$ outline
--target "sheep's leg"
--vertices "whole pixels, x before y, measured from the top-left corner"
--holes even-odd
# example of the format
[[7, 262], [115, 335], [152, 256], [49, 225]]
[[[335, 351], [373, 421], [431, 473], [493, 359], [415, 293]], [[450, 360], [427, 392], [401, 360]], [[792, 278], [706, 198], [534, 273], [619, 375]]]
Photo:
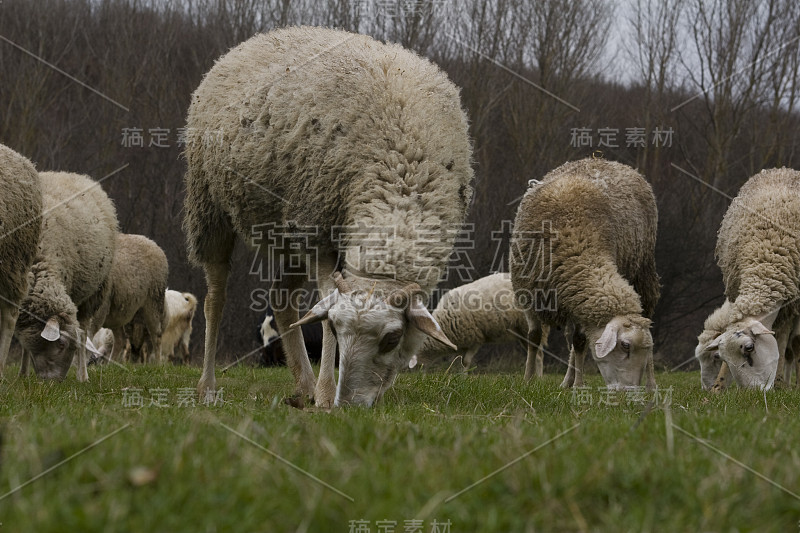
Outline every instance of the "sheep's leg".
[[569, 326], [565, 328], [564, 335], [569, 350], [568, 363], [567, 362], [568, 367], [564, 378], [560, 386], [562, 388], [569, 388], [573, 386], [575, 375], [575, 362], [574, 347], [572, 337], [573, 330]]
[[112, 349], [108, 359], [112, 360], [121, 361], [124, 354], [126, 338], [124, 332], [124, 328], [120, 327], [112, 330], [113, 335], [114, 339]]
[[786, 355], [787, 347], [792, 324], [788, 323], [776, 331], [776, 339], [778, 346], [779, 356], [774, 383], [775, 388], [781, 388], [787, 386], [789, 381], [785, 379]]
[[162, 335], [161, 318], [156, 309], [148, 309], [144, 314], [144, 319], [150, 342], [152, 355], [153, 360], [160, 364], [164, 364], [164, 359], [161, 353], [161, 341]]
[[4, 302], [0, 307], [0, 375], [1, 377], [5, 366], [10, 346], [19, 312], [18, 308], [12, 305], [9, 305]]
[[583, 386], [585, 355], [586, 357], [587, 345], [587, 339], [582, 327], [576, 325], [573, 337], [573, 350], [575, 355], [574, 360], [575, 372], [574, 387], [579, 387]]
[[526, 340], [527, 344], [526, 350], [527, 354], [524, 377], [525, 381], [530, 381], [535, 375], [540, 376], [541, 368], [537, 374], [537, 351], [541, 348], [542, 334], [541, 324], [531, 310], [527, 310], [525, 314], [528, 325], [527, 338]]
[[77, 340], [78, 344], [77, 351], [77, 363], [76, 374], [78, 382], [88, 382], [89, 378], [88, 375], [88, 371], [86, 349], [86, 330], [83, 328], [88, 326], [88, 324], [82, 324], [77, 333]]
[[301, 327], [290, 328], [291, 325], [299, 320], [299, 313], [301, 290], [304, 280], [300, 277], [282, 275], [282, 279], [276, 280], [270, 293], [270, 301], [273, 305], [275, 320], [278, 330], [281, 334], [282, 344], [286, 357], [287, 363], [295, 379], [295, 396], [313, 398], [316, 381], [305, 347]]
[[657, 387], [654, 374], [654, 363], [653, 356], [651, 353], [648, 357], [646, 365], [646, 390], [649, 392], [654, 392]]
[[719, 372], [714, 384], [711, 389], [711, 393], [719, 393], [725, 390], [730, 382], [731, 374], [727, 362], [723, 361]]
[[547, 344], [548, 339], [550, 330], [550, 325], [541, 325], [541, 340], [538, 347], [537, 346], [536, 354], [535, 375], [538, 377], [543, 377], [543, 363], [544, 349]]
[[[335, 370], [337, 340], [327, 320], [323, 320], [322, 325], [323, 337], [319, 376], [314, 391], [315, 404], [319, 407], [326, 409], [331, 409], [334, 403], [336, 391]], [[331, 276], [335, 269], [336, 258], [328, 258], [323, 262], [320, 257], [320, 265], [318, 269], [318, 287], [322, 295], [326, 296], [335, 289]]]
[[22, 377], [27, 376], [29, 369], [29, 365], [31, 358], [31, 354], [27, 350], [23, 349], [21, 363], [20, 371], [19, 375]]
[[474, 357], [479, 350], [480, 349], [480, 345], [467, 349], [463, 357], [462, 362], [462, 370], [466, 372], [470, 368], [472, 364]]
[[221, 263], [212, 263], [204, 265], [208, 290], [204, 303], [204, 310], [206, 321], [206, 331], [203, 370], [197, 388], [201, 398], [205, 397], [207, 391], [216, 391], [215, 366], [217, 340], [222, 312], [226, 297], [226, 288], [230, 267], [228, 261]]
[[316, 405], [322, 408], [328, 409], [332, 408], [335, 398], [336, 388], [335, 375], [334, 377], [337, 341], [330, 327], [329, 322], [326, 320], [322, 322], [323, 334], [322, 350], [319, 377], [316, 384], [314, 395]]

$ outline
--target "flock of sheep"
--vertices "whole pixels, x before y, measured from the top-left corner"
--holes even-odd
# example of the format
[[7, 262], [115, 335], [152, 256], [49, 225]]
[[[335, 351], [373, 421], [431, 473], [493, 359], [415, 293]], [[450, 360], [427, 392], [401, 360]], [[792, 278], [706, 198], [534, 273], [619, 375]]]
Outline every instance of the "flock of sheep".
[[[87, 176], [64, 172], [37, 172], [29, 160], [0, 144], [0, 184], [3, 190], [3, 201], [0, 205], [3, 235], [0, 241], [0, 301], [0, 368], [4, 366], [14, 333], [22, 347], [21, 373], [25, 374], [31, 364], [38, 377], [63, 380], [75, 358], [78, 381], [88, 381], [88, 349], [101, 357], [121, 354], [127, 341], [124, 330], [129, 327], [133, 353], [143, 354], [144, 331], [148, 332], [149, 350], [159, 358], [172, 353], [179, 339], [188, 341], [196, 300], [192, 294], [166, 290], [168, 267], [165, 254], [154, 242], [144, 236], [119, 234], [115, 206], [99, 185]], [[136, 336], [137, 327], [143, 332]]]
[[[256, 227], [317, 228], [313, 236], [271, 247], [271, 301], [290, 299], [274, 310], [274, 323], [296, 384], [293, 405], [312, 398], [318, 406], [373, 405], [418, 355], [460, 354], [468, 367], [480, 344], [523, 339], [528, 343], [525, 377], [542, 376], [542, 352], [552, 326], [565, 329], [570, 349], [568, 371], [561, 386], [582, 386], [587, 347], [609, 387], [655, 386], [651, 319], [660, 293], [654, 258], [657, 214], [652, 188], [637, 171], [623, 164], [593, 158], [566, 163], [529, 186], [518, 209], [510, 249], [510, 274], [493, 275], [449, 292], [432, 315], [424, 304], [447, 264], [472, 196], [472, 161], [467, 119], [457, 89], [436, 65], [397, 45], [380, 43], [367, 36], [323, 28], [294, 27], [255, 36], [221, 57], [193, 93], [187, 119], [185, 230], [191, 262], [203, 268], [207, 281], [204, 365], [197, 392], [215, 389], [216, 347], [235, 239], [249, 240]], [[117, 358], [129, 336], [132, 352], [170, 353], [179, 341], [186, 357], [195, 297], [166, 290], [167, 264], [163, 251], [146, 237], [119, 234], [114, 207], [101, 188], [87, 177], [64, 173], [37, 173], [25, 158], [0, 146], [0, 172], [4, 194], [0, 246], [0, 359], [5, 359], [14, 330], [38, 376], [62, 379], [75, 356], [79, 381], [88, 380], [85, 332], [96, 333], [94, 350]], [[800, 342], [800, 220], [800, 172], [782, 169], [762, 171], [745, 184], [723, 220], [716, 252], [729, 300], [707, 320], [696, 351], [705, 388], [723, 389], [731, 377], [741, 386], [771, 389], [776, 379], [788, 381], [796, 341]], [[300, 325], [322, 323], [322, 352], [318, 379], [311, 368]], [[316, 278], [321, 299], [301, 318], [299, 288]], [[531, 295], [552, 290], [558, 305], [539, 307]], [[299, 257], [307, 257], [311, 273], [288, 267]], [[207, 131], [221, 133], [222, 143], [201, 142]], [[339, 352], [338, 383], [333, 369]]]

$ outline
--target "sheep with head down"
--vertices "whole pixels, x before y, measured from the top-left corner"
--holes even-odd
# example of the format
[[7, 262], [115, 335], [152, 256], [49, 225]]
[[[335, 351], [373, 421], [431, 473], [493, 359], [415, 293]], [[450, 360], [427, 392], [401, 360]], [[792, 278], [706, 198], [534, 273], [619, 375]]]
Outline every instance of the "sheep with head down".
[[19, 305], [28, 291], [28, 272], [34, 260], [41, 232], [42, 196], [39, 177], [34, 167], [29, 160], [0, 143], [0, 188], [2, 196], [0, 200], [0, 376], [2, 374], [19, 314]]
[[[197, 387], [200, 393], [217, 386], [214, 373], [217, 339], [235, 237], [251, 242], [258, 228], [271, 227], [276, 238], [260, 252], [272, 267], [270, 300], [299, 397], [313, 397], [319, 406], [354, 404], [370, 406], [384, 393], [427, 334], [448, 342], [422, 302], [444, 271], [471, 198], [471, 153], [466, 116], [460, 105], [459, 91], [436, 65], [395, 44], [383, 44], [367, 36], [324, 28], [292, 27], [258, 35], [234, 48], [217, 61], [194, 93], [188, 115], [185, 221], [190, 260], [204, 268], [208, 287], [204, 308], [207, 322], [203, 373]], [[323, 351], [319, 381], [315, 380], [298, 324], [323, 321]], [[308, 279], [315, 280], [323, 298], [299, 321], [300, 290]], [[334, 365], [337, 342], [340, 356], [339, 383], [334, 383]], [[203, 142], [210, 131], [223, 142]], [[332, 274], [339, 269], [344, 273], [334, 281]]]
[[731, 304], [724, 329], [711, 343], [708, 349], [717, 353], [736, 383], [740, 386], [767, 390], [773, 387], [778, 370], [782, 351], [775, 333], [783, 329], [787, 338], [800, 309], [800, 172], [785, 168], [764, 170], [750, 178], [742, 187], [725, 214], [718, 235], [716, 250], [717, 261], [723, 275], [726, 296]]
[[[74, 358], [77, 355], [77, 381], [88, 381], [86, 350], [86, 335], [93, 317], [107, 297], [108, 281], [115, 249], [118, 226], [114, 205], [98, 183], [87, 176], [64, 172], [40, 172], [43, 200], [42, 232], [35, 258], [29, 274], [29, 290], [22, 302], [16, 329], [17, 338], [28, 353], [36, 373], [40, 378], [64, 379]], [[22, 370], [27, 370], [28, 358], [23, 360]]]
[[[563, 327], [575, 326], [568, 369], [562, 387], [582, 386], [584, 360], [587, 343], [608, 388], [638, 387], [646, 372], [648, 389], [655, 389], [653, 366], [653, 343], [649, 325], [660, 291], [654, 258], [657, 218], [656, 203], [650, 186], [638, 172], [624, 164], [603, 160], [586, 159], [567, 163], [548, 173], [542, 181], [528, 189], [519, 206], [512, 235], [510, 259], [512, 282], [516, 295], [528, 315], [530, 344], [539, 346], [541, 334], [536, 322]], [[556, 306], [537, 306], [535, 295], [552, 290], [556, 297]]]

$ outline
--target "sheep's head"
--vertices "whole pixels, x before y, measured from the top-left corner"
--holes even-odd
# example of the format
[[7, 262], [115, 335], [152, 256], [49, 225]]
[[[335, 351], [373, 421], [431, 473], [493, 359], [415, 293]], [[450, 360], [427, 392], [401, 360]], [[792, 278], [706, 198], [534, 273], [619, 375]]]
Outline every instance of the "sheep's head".
[[758, 320], [753, 318], [747, 318], [742, 321], [735, 323], [730, 326], [709, 345], [709, 350], [716, 353], [721, 360], [727, 362], [734, 380], [739, 386], [767, 390], [772, 388], [777, 370], [778, 361], [780, 357], [778, 345], [773, 332]]
[[336, 337], [340, 358], [339, 377], [334, 404], [338, 406], [351, 404], [371, 407], [393, 383], [400, 369], [409, 366], [409, 362], [427, 335], [455, 349], [422, 302], [422, 289], [415, 283], [388, 291], [366, 290], [353, 290], [338, 273], [335, 277], [337, 288], [332, 294], [322, 300], [302, 319], [291, 327], [327, 319]]
[[618, 389], [639, 386], [644, 375], [648, 359], [652, 358], [653, 348], [653, 342], [650, 330], [651, 321], [638, 315], [624, 315], [615, 317], [603, 328], [590, 329], [587, 331], [592, 355], [605, 381], [607, 387]]
[[717, 349], [712, 349], [710, 346], [713, 341], [718, 338], [722, 332], [706, 330], [698, 337], [698, 344], [695, 350], [695, 356], [700, 365], [701, 373], [701, 383], [703, 390], [710, 390], [714, 384], [722, 365], [722, 360], [719, 356]]
[[78, 347], [79, 329], [67, 316], [53, 316], [47, 320], [43, 328], [34, 335], [28, 335], [24, 346], [32, 355], [32, 363], [37, 376], [43, 379], [63, 380], [66, 376]]

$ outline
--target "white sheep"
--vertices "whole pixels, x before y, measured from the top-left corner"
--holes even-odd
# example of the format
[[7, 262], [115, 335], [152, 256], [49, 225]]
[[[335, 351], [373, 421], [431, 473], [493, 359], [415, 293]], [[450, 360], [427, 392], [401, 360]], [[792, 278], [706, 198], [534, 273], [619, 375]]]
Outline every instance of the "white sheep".
[[168, 275], [168, 262], [163, 250], [153, 241], [141, 235], [118, 234], [113, 262], [109, 278], [109, 289], [105, 300], [94, 316], [92, 333], [102, 327], [111, 329], [114, 336], [113, 351], [109, 354], [110, 358], [120, 360], [126, 341], [124, 326], [135, 320], [142, 322], [148, 334], [151, 344], [156, 347], [156, 353], [160, 352], [162, 332], [165, 324], [165, 293]]
[[[430, 358], [444, 355], [461, 357], [463, 369], [469, 368], [475, 355], [483, 344], [513, 343], [527, 340], [528, 330], [528, 323], [523, 309], [518, 306], [515, 300], [509, 273], [496, 273], [451, 290], [441, 299], [432, 314], [449, 340], [459, 348], [454, 355], [451, 349], [432, 339], [426, 339], [418, 354], [420, 358]], [[525, 379], [529, 380], [534, 376], [541, 377], [543, 373], [543, 349], [546, 345], [550, 326], [544, 326], [545, 330], [541, 334], [541, 345], [537, 346], [527, 345], [528, 356], [525, 369]]]
[[[174, 356], [175, 348], [179, 347], [181, 352], [179, 361], [188, 365], [190, 357], [189, 345], [192, 329], [192, 323], [197, 305], [197, 300], [194, 294], [167, 289], [164, 296], [164, 323], [161, 339], [161, 348], [157, 361], [162, 363], [168, 360], [175, 362]], [[135, 320], [125, 328], [126, 335], [130, 341], [130, 351], [140, 355], [140, 359], [149, 360], [148, 354], [153, 351], [152, 344], [145, 335], [145, 327], [141, 320]]]
[[511, 242], [510, 259], [512, 282], [517, 299], [525, 309], [529, 324], [528, 342], [535, 346], [541, 342], [536, 319], [547, 325], [575, 326], [568, 370], [561, 386], [582, 386], [584, 360], [587, 341], [607, 386], [613, 388], [638, 386], [646, 370], [648, 390], [656, 388], [653, 370], [653, 342], [649, 327], [660, 291], [654, 258], [657, 218], [656, 203], [650, 186], [638, 172], [624, 164], [603, 160], [586, 159], [564, 164], [546, 175], [543, 181], [528, 189], [518, 208]]
[[29, 274], [30, 287], [21, 304], [21, 310], [16, 329], [18, 339], [31, 358], [35, 372], [41, 378], [64, 379], [73, 359], [77, 353], [77, 381], [88, 381], [85, 339], [92, 318], [105, 299], [114, 254], [118, 224], [114, 205], [99, 184], [87, 176], [62, 172], [41, 172], [40, 176], [43, 199], [43, 218], [41, 238], [34, 263]]
[[[719, 392], [730, 386], [731, 374], [727, 364], [720, 357], [717, 349], [709, 348], [714, 340], [724, 333], [730, 321], [731, 305], [730, 301], [726, 299], [720, 308], [716, 309], [706, 320], [704, 324], [704, 329], [698, 337], [698, 344], [695, 350], [695, 356], [700, 364], [701, 370], [701, 384], [703, 389]], [[780, 325], [776, 319], [775, 325], [775, 335], [779, 350], [780, 357], [777, 368], [775, 381], [790, 384], [792, 368], [797, 367], [800, 359], [800, 315], [792, 321], [790, 316], [786, 316]], [[800, 385], [800, 373], [796, 372], [796, 379]]]
[[18, 317], [20, 303], [28, 291], [28, 275], [39, 242], [41, 230], [42, 198], [39, 176], [31, 162], [6, 146], [0, 144], [0, 236], [0, 376], [2, 376]]
[[[232, 250], [237, 235], [251, 244], [258, 233], [271, 232], [273, 245], [261, 250], [263, 258], [273, 267], [270, 299], [299, 398], [312, 397], [323, 407], [349, 403], [371, 405], [385, 392], [427, 334], [448, 342], [422, 301], [442, 275], [472, 195], [471, 149], [466, 115], [460, 106], [459, 91], [436, 65], [395, 44], [383, 44], [367, 36], [325, 28], [293, 27], [258, 35], [241, 44], [219, 59], [192, 96], [188, 120], [185, 222], [190, 259], [205, 270], [208, 292], [204, 305], [207, 323], [203, 374], [197, 387], [200, 393], [215, 387], [216, 344]], [[300, 331], [290, 326], [326, 319], [320, 380], [316, 384]], [[325, 297], [298, 323], [302, 284], [311, 278]], [[335, 339], [340, 349], [339, 385], [334, 383]], [[345, 270], [335, 289], [331, 275], [340, 259]], [[210, 142], [203, 137], [212, 134], [223, 142]]]
[[782, 168], [761, 171], [746, 182], [727, 210], [718, 233], [716, 252], [717, 261], [723, 275], [726, 296], [731, 303], [727, 323], [723, 332], [708, 347], [716, 351], [738, 385], [766, 390], [772, 388], [778, 371], [781, 349], [774, 333], [783, 329], [781, 342], [785, 344], [794, 322], [800, 311], [800, 201], [800, 171]]
[[197, 305], [197, 299], [192, 293], [167, 290], [165, 298], [165, 310], [166, 324], [162, 338], [161, 360], [174, 358], [175, 347], [179, 347], [181, 352], [181, 360], [184, 364], [188, 364], [190, 360], [189, 345], [192, 329], [192, 323]]

